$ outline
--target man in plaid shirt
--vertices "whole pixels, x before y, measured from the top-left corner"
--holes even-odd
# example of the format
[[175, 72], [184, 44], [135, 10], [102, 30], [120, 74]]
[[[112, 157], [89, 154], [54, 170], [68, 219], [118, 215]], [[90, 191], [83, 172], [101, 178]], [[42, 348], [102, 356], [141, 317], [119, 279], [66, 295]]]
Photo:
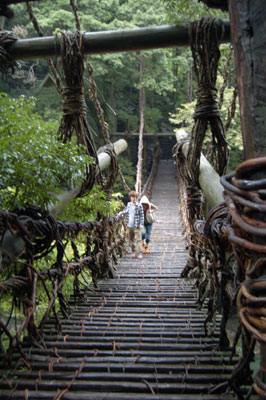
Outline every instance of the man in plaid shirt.
[[137, 192], [131, 190], [129, 194], [131, 201], [127, 203], [127, 207], [120, 213], [126, 215], [126, 223], [128, 230], [129, 244], [132, 250], [132, 258], [136, 258], [136, 253], [138, 254], [138, 258], [141, 259], [142, 257], [142, 244], [141, 231], [144, 225], [144, 213], [142, 205], [137, 201], [137, 196], [138, 198]]

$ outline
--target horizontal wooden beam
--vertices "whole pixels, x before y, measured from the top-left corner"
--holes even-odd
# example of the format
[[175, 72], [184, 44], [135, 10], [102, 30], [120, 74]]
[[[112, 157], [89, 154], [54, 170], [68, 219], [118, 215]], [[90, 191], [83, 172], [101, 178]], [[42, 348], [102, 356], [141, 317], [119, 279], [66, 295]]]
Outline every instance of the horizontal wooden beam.
[[[97, 54], [118, 52], [131, 51], [146, 50], [162, 48], [179, 47], [189, 46], [189, 24], [182, 24], [180, 25], [166, 25], [143, 28], [94, 32], [84, 33], [83, 40], [85, 54]], [[60, 39], [56, 36], [19, 39], [8, 47], [9, 54], [17, 60], [52, 57], [60, 55], [61, 51]], [[225, 30], [223, 42], [230, 42], [230, 22], [226, 20], [224, 21]]]

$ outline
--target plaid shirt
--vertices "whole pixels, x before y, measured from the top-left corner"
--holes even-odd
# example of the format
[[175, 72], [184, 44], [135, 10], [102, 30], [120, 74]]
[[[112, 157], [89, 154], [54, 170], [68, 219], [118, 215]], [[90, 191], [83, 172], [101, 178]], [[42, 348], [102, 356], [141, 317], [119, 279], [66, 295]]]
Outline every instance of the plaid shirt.
[[118, 214], [126, 215], [126, 223], [128, 226], [129, 218], [129, 212], [131, 208], [131, 207], [135, 207], [134, 224], [134, 228], [139, 228], [139, 226], [143, 226], [144, 224], [144, 213], [143, 208], [141, 204], [137, 202], [135, 204], [131, 202], [130, 201], [127, 205], [126, 209], [124, 210], [120, 213]]

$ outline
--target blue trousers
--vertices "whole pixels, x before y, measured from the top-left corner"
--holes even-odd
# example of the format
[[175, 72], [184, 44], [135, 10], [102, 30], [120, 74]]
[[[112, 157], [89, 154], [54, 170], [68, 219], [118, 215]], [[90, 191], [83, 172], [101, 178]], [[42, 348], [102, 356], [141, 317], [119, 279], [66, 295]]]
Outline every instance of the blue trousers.
[[142, 240], [145, 240], [147, 245], [148, 243], [149, 245], [150, 239], [152, 228], [152, 224], [148, 223], [144, 223], [144, 226], [142, 230]]

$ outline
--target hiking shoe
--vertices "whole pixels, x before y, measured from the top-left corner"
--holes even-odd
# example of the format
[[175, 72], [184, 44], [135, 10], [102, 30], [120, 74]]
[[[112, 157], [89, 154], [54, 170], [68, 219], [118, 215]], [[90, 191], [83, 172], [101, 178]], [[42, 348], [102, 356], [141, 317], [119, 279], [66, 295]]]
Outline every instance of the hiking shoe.
[[139, 254], [138, 257], [138, 259], [142, 259], [143, 258], [142, 254]]
[[145, 247], [144, 252], [146, 254], [150, 253], [149, 249], [147, 248], [149, 247]]

